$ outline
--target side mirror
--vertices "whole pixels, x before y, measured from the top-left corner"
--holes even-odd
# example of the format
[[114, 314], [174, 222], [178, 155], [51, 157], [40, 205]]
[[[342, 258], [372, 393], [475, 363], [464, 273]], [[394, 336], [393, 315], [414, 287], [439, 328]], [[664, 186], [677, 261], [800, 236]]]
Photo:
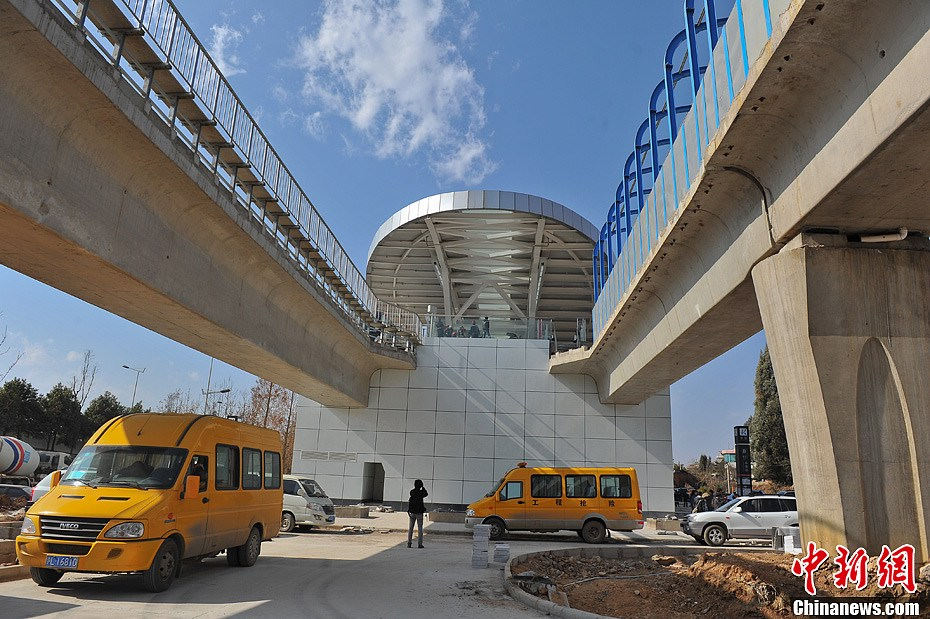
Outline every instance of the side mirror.
[[59, 470], [57, 470], [52, 472], [50, 480], [50, 489], [56, 487], [60, 482], [63, 473]]
[[199, 491], [200, 481], [200, 477], [195, 475], [188, 475], [185, 480], [183, 498], [190, 496], [195, 496]]
[[732, 508], [731, 511], [735, 513], [738, 513], [743, 511], [743, 508], [740, 506], [736, 506]]

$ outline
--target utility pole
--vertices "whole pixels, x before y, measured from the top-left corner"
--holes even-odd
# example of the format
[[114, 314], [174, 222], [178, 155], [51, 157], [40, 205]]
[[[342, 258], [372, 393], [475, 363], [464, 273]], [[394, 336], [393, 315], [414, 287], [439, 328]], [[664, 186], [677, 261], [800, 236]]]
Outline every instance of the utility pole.
[[269, 414], [270, 410], [270, 406], [274, 384], [273, 382], [269, 381], [269, 389], [268, 396], [266, 404], [266, 409], [262, 426], [267, 428], [267, 421]]
[[211, 383], [214, 358], [211, 356], [210, 366], [208, 375], [208, 379], [206, 388], [205, 392], [204, 415], [208, 414], [208, 400], [210, 393], [210, 387]]

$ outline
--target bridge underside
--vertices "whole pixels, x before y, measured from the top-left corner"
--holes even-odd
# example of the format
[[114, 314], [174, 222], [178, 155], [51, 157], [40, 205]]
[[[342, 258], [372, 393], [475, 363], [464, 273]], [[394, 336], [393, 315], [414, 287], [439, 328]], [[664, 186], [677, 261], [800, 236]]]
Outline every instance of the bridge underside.
[[762, 324], [751, 276], [751, 268], [804, 230], [823, 229], [852, 234], [905, 228], [926, 233], [930, 228], [930, 152], [926, 137], [930, 132], [930, 81], [924, 69], [930, 61], [930, 5], [919, 1], [869, 2], [859, 0], [833, 3], [794, 2], [781, 18], [705, 153], [699, 182], [693, 184], [676, 214], [617, 305], [607, 327], [588, 350], [555, 355], [549, 368], [554, 372], [584, 372], [596, 377], [603, 401], [636, 404], [760, 331]]
[[142, 99], [88, 43], [40, 3], [15, 3], [0, 0], [0, 57], [8, 59], [0, 65], [0, 263], [242, 369], [274, 381], [315, 400], [335, 406], [366, 406], [371, 373], [380, 367], [413, 368], [412, 355], [375, 346], [341, 312], [327, 296], [300, 273], [263, 231], [238, 209], [229, 194], [215, 184], [209, 172], [193, 162], [190, 151], [175, 142], [164, 124], [149, 118]]

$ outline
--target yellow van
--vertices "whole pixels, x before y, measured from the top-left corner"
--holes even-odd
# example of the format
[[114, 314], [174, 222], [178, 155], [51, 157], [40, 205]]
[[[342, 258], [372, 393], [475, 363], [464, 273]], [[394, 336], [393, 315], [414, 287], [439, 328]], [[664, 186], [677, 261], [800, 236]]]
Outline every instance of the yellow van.
[[600, 543], [605, 540], [608, 529], [627, 531], [643, 528], [644, 523], [636, 470], [632, 468], [600, 467], [528, 467], [522, 461], [517, 467], [507, 472], [485, 497], [469, 505], [466, 514], [466, 526], [470, 528], [477, 524], [491, 525], [491, 539], [499, 539], [508, 531], [544, 531], [575, 530], [587, 543]]
[[35, 583], [52, 587], [67, 571], [101, 573], [141, 573], [146, 589], [155, 592], [166, 590], [178, 574], [182, 559], [215, 556], [225, 550], [229, 566], [251, 566], [256, 562], [262, 541], [274, 537], [279, 531], [282, 509], [281, 440], [278, 432], [208, 415], [132, 414], [111, 419], [97, 430], [64, 473], [55, 473], [51, 490], [28, 510], [15, 546], [19, 562], [29, 568]]

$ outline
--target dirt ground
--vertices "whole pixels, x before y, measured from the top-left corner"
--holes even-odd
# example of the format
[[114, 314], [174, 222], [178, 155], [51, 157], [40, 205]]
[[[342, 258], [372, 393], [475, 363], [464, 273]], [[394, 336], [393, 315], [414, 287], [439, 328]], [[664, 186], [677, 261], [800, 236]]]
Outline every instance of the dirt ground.
[[[510, 567], [514, 575], [529, 571], [548, 578], [556, 584], [559, 591], [566, 593], [571, 607], [610, 616], [643, 618], [662, 617], [688, 617], [703, 615], [753, 617], [790, 617], [792, 600], [805, 597], [804, 580], [790, 573], [792, 557], [784, 554], [756, 552], [709, 552], [702, 555], [632, 559], [617, 559], [566, 557], [535, 557]], [[869, 587], [862, 591], [837, 590], [833, 585], [834, 564], [828, 562], [814, 575], [819, 595], [834, 597], [882, 597], [892, 601], [920, 601], [923, 612], [930, 612], [930, 593], [926, 584], [919, 584], [917, 594], [909, 595], [899, 587], [895, 590], [879, 590], [875, 584], [875, 568], [871, 566]]]

